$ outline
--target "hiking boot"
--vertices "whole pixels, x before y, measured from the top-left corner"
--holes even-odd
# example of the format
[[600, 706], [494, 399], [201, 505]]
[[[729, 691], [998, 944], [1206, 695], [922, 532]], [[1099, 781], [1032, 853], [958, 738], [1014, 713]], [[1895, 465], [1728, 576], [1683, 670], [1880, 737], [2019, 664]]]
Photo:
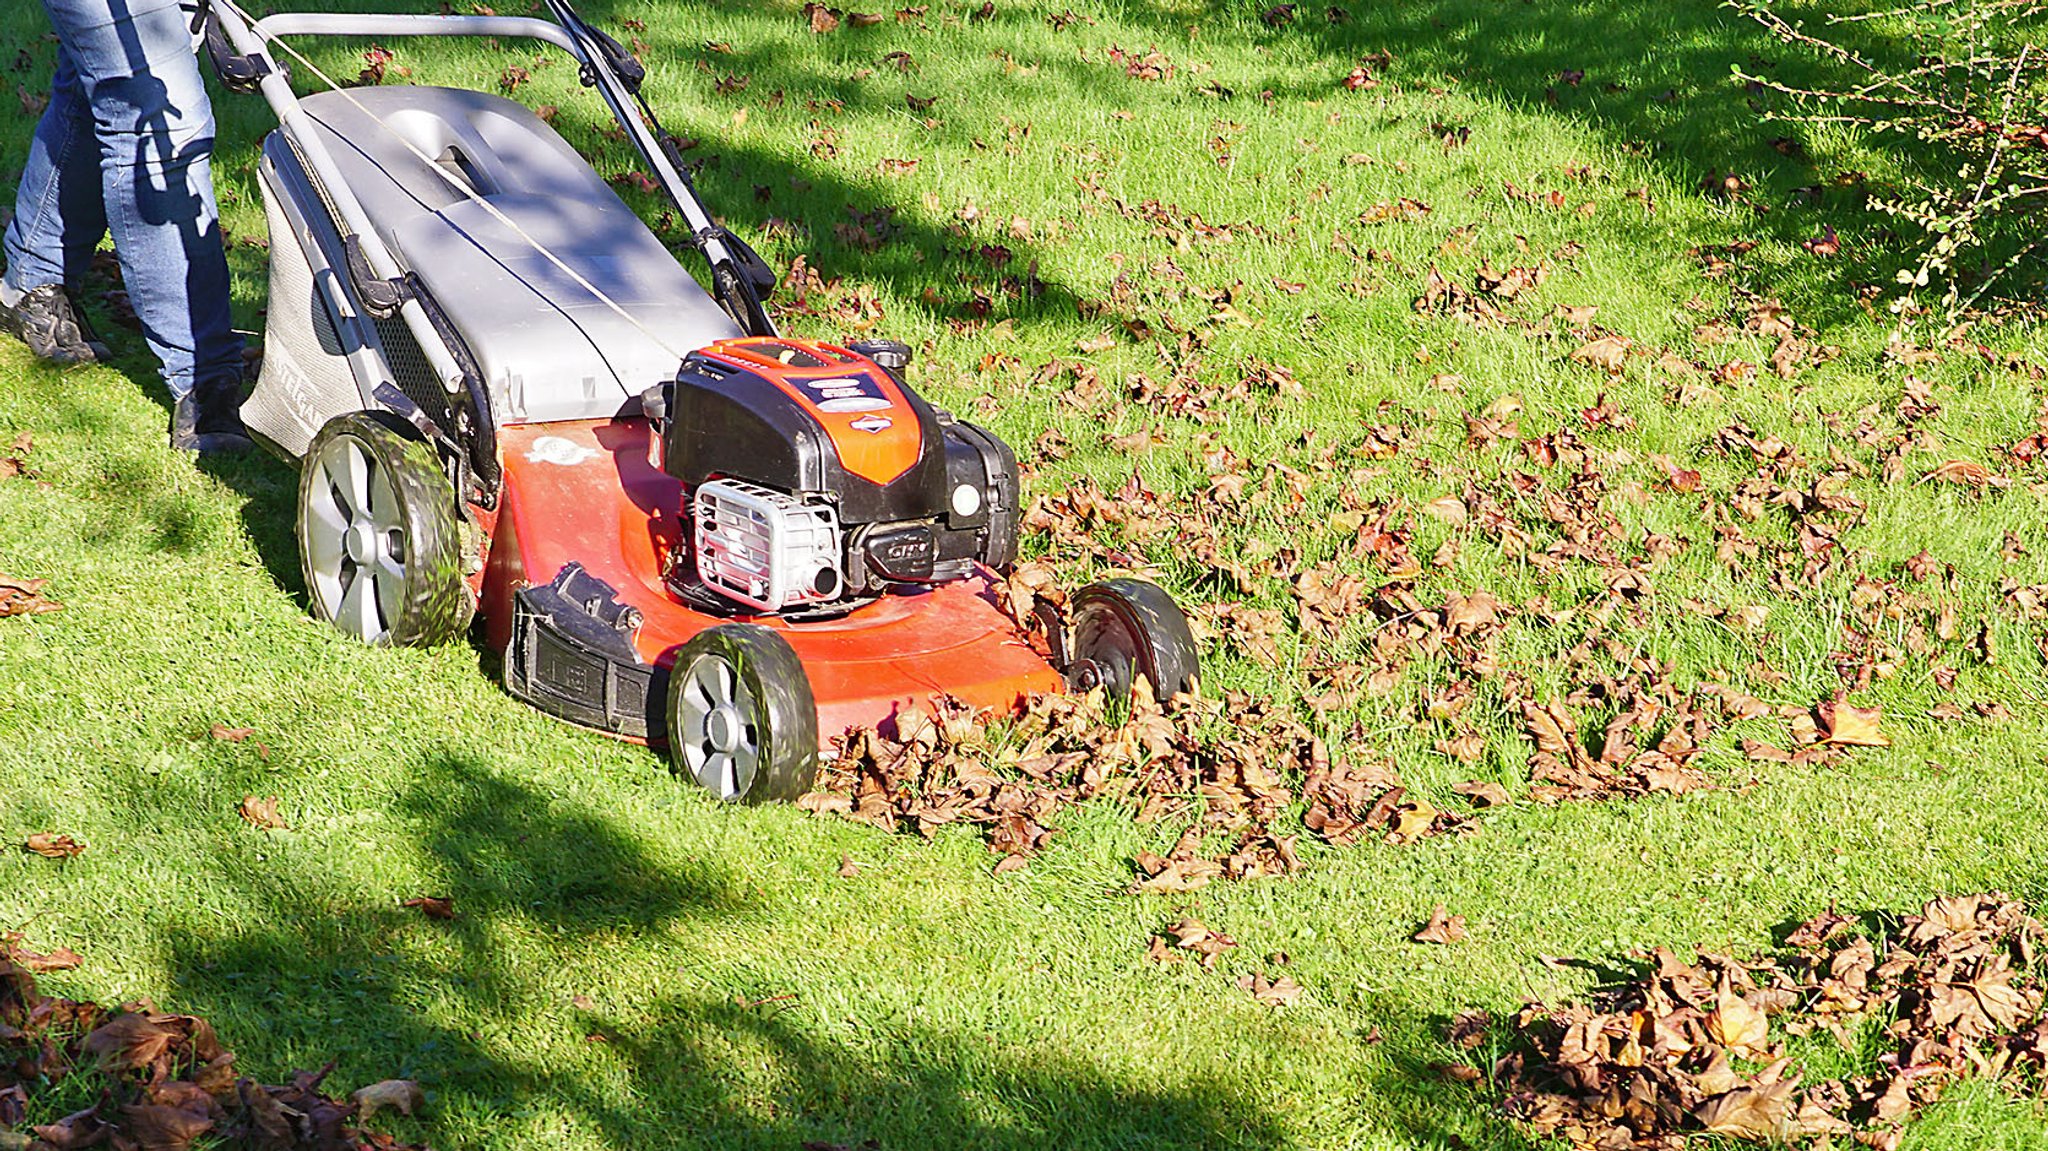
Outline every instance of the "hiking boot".
[[44, 285], [23, 293], [9, 302], [4, 291], [0, 291], [0, 328], [24, 342], [39, 359], [64, 366], [103, 361], [110, 358], [109, 350], [94, 334], [64, 289], [58, 285]]
[[255, 447], [238, 412], [242, 398], [238, 380], [223, 378], [195, 385], [191, 392], [175, 400], [170, 433], [171, 446], [176, 450], [210, 454], [227, 454], [245, 452]]

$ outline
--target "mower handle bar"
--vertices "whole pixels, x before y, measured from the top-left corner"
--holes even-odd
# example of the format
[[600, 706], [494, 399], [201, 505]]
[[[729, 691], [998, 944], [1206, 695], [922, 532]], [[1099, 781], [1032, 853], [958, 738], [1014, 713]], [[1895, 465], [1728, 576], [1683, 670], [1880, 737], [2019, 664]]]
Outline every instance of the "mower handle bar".
[[[283, 72], [271, 58], [262, 35], [280, 35], [275, 26], [277, 16], [249, 23], [233, 5], [213, 5], [207, 17], [217, 25], [237, 53], [263, 64], [253, 72], [254, 83], [316, 180], [374, 277], [397, 282], [405, 271], [388, 249], [326, 149]], [[405, 297], [399, 303], [398, 314], [445, 391], [455, 394], [466, 389], [466, 373], [416, 298]]]
[[[285, 75], [272, 59], [266, 41], [292, 35], [369, 36], [496, 36], [535, 39], [560, 48], [576, 61], [617, 122], [628, 134], [692, 230], [712, 268], [738, 264], [721, 231], [647, 123], [631, 110], [632, 92], [595, 42], [598, 36], [564, 0], [546, 0], [555, 20], [506, 16], [318, 13], [276, 13], [250, 22], [231, 4], [212, 5], [212, 15], [237, 53], [263, 61], [255, 83], [351, 234], [357, 237], [363, 257], [376, 277], [398, 281], [406, 272], [381, 239], [333, 161]], [[400, 306], [400, 316], [444, 386], [452, 395], [465, 389], [465, 372], [418, 301], [407, 297]]]
[[[735, 262], [715, 222], [661, 143], [631, 107], [633, 90], [618, 74], [603, 48], [618, 47], [585, 22], [566, 0], [547, 0], [554, 20], [515, 16], [281, 12], [265, 16], [247, 26], [249, 43], [244, 43], [231, 22], [227, 31], [240, 52], [262, 51], [262, 38], [305, 35], [363, 37], [396, 36], [497, 37], [534, 39], [566, 52], [581, 67], [587, 85], [595, 88], [616, 121], [626, 131], [714, 265]], [[283, 121], [283, 112], [267, 83], [261, 88]]]
[[527, 38], [545, 41], [581, 60], [583, 54], [576, 42], [560, 24], [531, 17], [466, 15], [381, 14], [281, 12], [258, 19], [252, 27], [261, 34], [280, 37], [302, 35], [372, 37], [457, 36]]

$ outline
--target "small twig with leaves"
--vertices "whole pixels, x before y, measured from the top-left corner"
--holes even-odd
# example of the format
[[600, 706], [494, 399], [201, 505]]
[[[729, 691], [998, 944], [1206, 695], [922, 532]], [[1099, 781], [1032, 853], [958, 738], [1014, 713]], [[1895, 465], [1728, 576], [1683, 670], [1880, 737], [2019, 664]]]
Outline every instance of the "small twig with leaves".
[[[1767, 113], [1769, 119], [1817, 125], [1845, 125], [1914, 140], [1913, 158], [1934, 175], [1922, 180], [1904, 176], [1905, 192], [1871, 196], [1869, 207], [1915, 229], [1922, 236], [1895, 279], [1901, 290], [1889, 304], [1902, 329], [1928, 311], [1919, 294], [1933, 287], [1941, 291], [1936, 307], [1950, 334], [1991, 292], [2009, 289], [2017, 273], [2048, 241], [2040, 211], [2048, 194], [2048, 97], [2040, 84], [2048, 62], [2028, 21], [2048, 11], [2042, 0], [1925, 0], [1877, 12], [1826, 16], [1827, 33], [1817, 33], [1780, 15], [1772, 0], [1730, 0], [1729, 5], [1753, 19], [1782, 41], [1860, 74], [1860, 82], [1834, 87], [1798, 84], [1736, 68], [1736, 78], [1787, 98], [1793, 110]], [[1843, 34], [1871, 27], [1877, 21], [1905, 29], [1912, 47], [1909, 60], [1892, 65], [1876, 52], [1845, 44]]]

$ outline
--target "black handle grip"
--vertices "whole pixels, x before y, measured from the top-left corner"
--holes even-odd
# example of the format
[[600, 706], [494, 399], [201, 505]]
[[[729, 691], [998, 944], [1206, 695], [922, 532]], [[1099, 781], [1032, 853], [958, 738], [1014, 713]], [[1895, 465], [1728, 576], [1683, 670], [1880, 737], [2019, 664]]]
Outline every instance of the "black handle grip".
[[205, 50], [211, 65], [225, 87], [234, 92], [246, 94], [258, 91], [262, 80], [272, 72], [263, 57], [237, 54], [215, 14], [203, 3], [195, 19], [195, 26], [203, 21]]

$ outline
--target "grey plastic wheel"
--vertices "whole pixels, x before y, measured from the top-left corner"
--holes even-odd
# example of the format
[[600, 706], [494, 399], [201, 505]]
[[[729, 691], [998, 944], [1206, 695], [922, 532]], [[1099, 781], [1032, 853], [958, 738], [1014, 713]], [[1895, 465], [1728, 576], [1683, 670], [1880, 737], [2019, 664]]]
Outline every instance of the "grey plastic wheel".
[[802, 664], [786, 640], [773, 629], [753, 624], [727, 624], [699, 633], [679, 649], [669, 676], [667, 732], [675, 768], [723, 801], [752, 803], [796, 799], [813, 784], [819, 751], [815, 700]]
[[335, 417], [315, 436], [301, 464], [297, 528], [303, 573], [314, 614], [368, 643], [381, 646], [433, 645], [460, 635], [473, 616], [474, 604], [465, 582], [453, 493], [430, 447], [406, 437], [371, 412], [357, 412]]
[[1066, 672], [1070, 685], [1084, 690], [1101, 684], [1112, 699], [1129, 699], [1141, 674], [1152, 686], [1155, 696], [1162, 702], [1174, 694], [1195, 689], [1199, 670], [1197, 652], [1185, 616], [1165, 590], [1147, 581], [1123, 577], [1089, 585], [1074, 595], [1070, 604], [1072, 662]]

